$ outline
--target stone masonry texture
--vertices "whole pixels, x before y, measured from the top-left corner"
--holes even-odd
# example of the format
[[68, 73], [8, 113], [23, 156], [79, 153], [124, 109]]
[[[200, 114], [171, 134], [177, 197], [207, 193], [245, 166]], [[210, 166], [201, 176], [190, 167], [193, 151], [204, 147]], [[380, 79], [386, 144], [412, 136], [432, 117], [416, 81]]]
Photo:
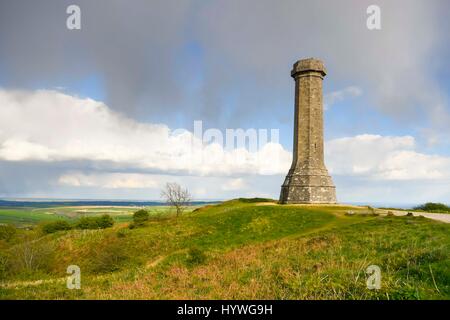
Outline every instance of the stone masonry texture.
[[280, 203], [286, 204], [293, 203], [336, 203], [336, 196], [335, 187], [324, 163], [323, 120], [323, 104], [322, 83], [326, 74], [326, 70], [322, 61], [312, 58], [297, 61], [293, 66], [291, 74], [295, 81], [295, 105], [294, 128], [293, 162], [281, 188]]

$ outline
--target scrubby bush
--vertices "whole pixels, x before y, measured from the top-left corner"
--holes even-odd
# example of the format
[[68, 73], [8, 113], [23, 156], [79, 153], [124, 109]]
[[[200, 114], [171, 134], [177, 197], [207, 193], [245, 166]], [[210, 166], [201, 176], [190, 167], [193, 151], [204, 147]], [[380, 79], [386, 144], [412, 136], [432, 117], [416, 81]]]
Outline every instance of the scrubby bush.
[[83, 217], [78, 220], [73, 226], [68, 222], [64, 220], [61, 220], [49, 222], [42, 225], [42, 231], [47, 234], [48, 234], [63, 230], [69, 230], [74, 228], [79, 229], [103, 229], [111, 227], [114, 225], [114, 221], [112, 217], [108, 215], [104, 215], [97, 217]]
[[77, 230], [78, 229], [104, 229], [110, 227], [114, 225], [114, 221], [111, 216], [107, 215], [103, 215], [99, 217], [83, 217], [79, 219], [76, 225]]
[[7, 267], [11, 273], [31, 272], [36, 271], [51, 272], [51, 266], [53, 262], [55, 254], [55, 248], [51, 243], [33, 240], [31, 239], [22, 243], [11, 248], [11, 249], [8, 253]]
[[125, 228], [122, 228], [118, 230], [116, 234], [117, 234], [117, 237], [122, 238], [126, 237], [130, 232], [129, 230]]
[[415, 207], [414, 210], [426, 211], [431, 212], [450, 212], [450, 207], [444, 204], [440, 203], [435, 203], [429, 202], [422, 205]]
[[126, 249], [123, 245], [120, 240], [115, 237], [109, 237], [109, 238], [96, 245], [91, 247], [91, 251], [89, 255], [91, 258], [89, 268], [92, 272], [96, 273], [100, 273], [111, 272], [118, 270], [122, 265], [129, 257]]
[[103, 229], [111, 227], [114, 225], [114, 221], [112, 217], [110, 215], [106, 215], [106, 214], [98, 218], [98, 224], [99, 228]]
[[0, 225], [0, 240], [4, 240], [9, 241], [16, 233], [16, 229], [14, 226], [8, 225]]
[[4, 252], [0, 252], [0, 280], [6, 278], [8, 269], [8, 257]]
[[142, 209], [137, 211], [133, 214], [133, 220], [134, 224], [138, 226], [141, 225], [145, 224], [149, 219], [149, 215], [148, 211]]
[[55, 221], [44, 223], [42, 226], [42, 231], [47, 234], [53, 233], [59, 231], [68, 230], [72, 229], [72, 227], [67, 221], [63, 220], [57, 220], [59, 221]]
[[193, 247], [189, 249], [187, 255], [187, 260], [186, 260], [189, 265], [196, 265], [204, 263], [206, 259], [206, 256], [204, 252], [198, 248], [194, 247]]
[[79, 229], [97, 229], [97, 219], [93, 217], [82, 217], [77, 221], [76, 226], [76, 228]]

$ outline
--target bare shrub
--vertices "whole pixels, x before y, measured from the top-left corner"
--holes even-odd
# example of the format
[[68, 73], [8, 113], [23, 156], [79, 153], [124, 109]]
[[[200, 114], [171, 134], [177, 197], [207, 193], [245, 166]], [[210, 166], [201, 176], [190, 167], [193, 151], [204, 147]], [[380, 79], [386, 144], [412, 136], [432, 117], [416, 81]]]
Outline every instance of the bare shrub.
[[178, 183], [167, 183], [164, 190], [161, 193], [161, 195], [168, 204], [174, 208], [175, 208], [177, 217], [186, 209], [189, 204], [191, 200], [191, 196], [189, 192], [186, 188], [181, 187]]
[[97, 273], [103, 273], [112, 272], [120, 269], [121, 266], [128, 260], [129, 256], [127, 251], [123, 244], [120, 240], [115, 237], [110, 237], [98, 243], [93, 246], [89, 252], [90, 264], [89, 268], [92, 272]]
[[11, 225], [0, 225], [0, 240], [4, 240], [8, 241], [12, 239], [17, 232], [15, 227]]
[[10, 250], [8, 256], [8, 271], [12, 273], [29, 272], [40, 270], [43, 271], [50, 271], [53, 260], [55, 254], [55, 250], [53, 245], [49, 243], [35, 240], [30, 240], [14, 246]]
[[1, 252], [0, 253], [0, 280], [6, 278], [7, 274], [9, 261], [8, 257], [5, 253]]

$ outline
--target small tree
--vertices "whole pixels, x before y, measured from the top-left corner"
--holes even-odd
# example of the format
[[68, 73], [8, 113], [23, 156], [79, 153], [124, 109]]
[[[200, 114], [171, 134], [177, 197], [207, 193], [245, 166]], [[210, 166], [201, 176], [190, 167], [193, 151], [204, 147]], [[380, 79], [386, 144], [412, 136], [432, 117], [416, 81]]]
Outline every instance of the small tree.
[[143, 209], [139, 209], [141, 210], [136, 211], [133, 216], [133, 221], [136, 226], [139, 226], [145, 224], [149, 219], [149, 212]]
[[57, 220], [59, 221], [55, 221], [44, 223], [42, 226], [42, 231], [47, 234], [52, 233], [59, 231], [68, 230], [72, 229], [72, 227], [67, 221], [63, 220]]
[[161, 195], [164, 199], [170, 206], [174, 207], [176, 211], [177, 217], [185, 210], [191, 200], [191, 196], [189, 192], [186, 188], [182, 188], [179, 184], [175, 183], [167, 183], [164, 190], [162, 191]]
[[111, 227], [114, 225], [114, 219], [109, 215], [105, 214], [98, 218], [97, 219], [98, 227], [101, 229], [103, 229]]
[[78, 229], [104, 229], [113, 226], [114, 222], [113, 218], [106, 214], [99, 217], [81, 217], [78, 221], [75, 226]]
[[442, 203], [435, 203], [429, 202], [424, 204], [413, 208], [415, 210], [425, 211], [432, 212], [450, 212], [450, 207]]

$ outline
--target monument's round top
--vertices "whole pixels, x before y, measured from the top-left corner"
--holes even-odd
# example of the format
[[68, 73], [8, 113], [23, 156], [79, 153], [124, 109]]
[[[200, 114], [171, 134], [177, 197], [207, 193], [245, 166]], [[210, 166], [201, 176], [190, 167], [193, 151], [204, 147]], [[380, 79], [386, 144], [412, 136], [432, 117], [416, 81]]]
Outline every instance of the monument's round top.
[[300, 74], [310, 72], [318, 72], [324, 76], [326, 75], [326, 70], [324, 65], [322, 61], [318, 59], [313, 58], [310, 58], [306, 59], [298, 60], [295, 64], [294, 62], [293, 68], [291, 72], [291, 76], [294, 77], [298, 74]]

